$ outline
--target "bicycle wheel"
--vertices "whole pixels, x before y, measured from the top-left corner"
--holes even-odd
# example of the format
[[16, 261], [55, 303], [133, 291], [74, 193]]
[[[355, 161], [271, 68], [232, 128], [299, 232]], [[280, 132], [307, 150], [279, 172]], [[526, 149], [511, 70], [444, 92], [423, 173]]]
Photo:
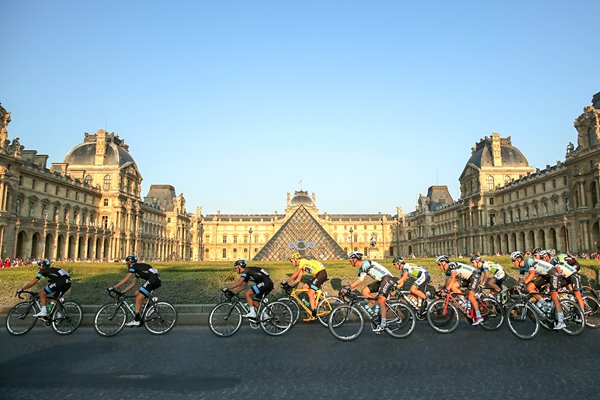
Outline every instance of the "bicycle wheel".
[[333, 336], [342, 341], [350, 341], [356, 339], [361, 334], [364, 327], [364, 320], [360, 311], [356, 307], [345, 304], [335, 308], [334, 308], [330, 314], [328, 325], [329, 329]]
[[242, 321], [242, 314], [239, 308], [230, 302], [225, 302], [216, 305], [210, 312], [208, 321], [210, 330], [216, 335], [220, 337], [228, 337], [236, 333], [240, 328]]
[[32, 329], [38, 319], [32, 316], [39, 311], [36, 302], [20, 302], [11, 309], [7, 315], [5, 323], [8, 333], [14, 336], [24, 335]]
[[446, 309], [444, 299], [438, 299], [431, 303], [427, 311], [427, 319], [431, 327], [436, 331], [440, 333], [450, 333], [457, 329], [459, 325], [459, 312], [452, 303], [448, 303], [448, 307]]
[[168, 333], [175, 326], [177, 319], [177, 312], [173, 306], [167, 302], [160, 301], [150, 305], [145, 314], [144, 319], [144, 325], [147, 331], [156, 335], [162, 335]]
[[291, 309], [293, 317], [293, 325], [294, 325], [298, 322], [300, 313], [300, 309], [299, 305], [291, 298], [289, 297], [283, 297], [275, 301], [282, 302], [285, 304]]
[[567, 326], [561, 330], [571, 336], [579, 335], [583, 330], [585, 326], [585, 318], [583, 312], [576, 302], [569, 300], [565, 299], [561, 301], [561, 305], [563, 310], [564, 322]]
[[113, 303], [109, 303], [100, 308], [95, 315], [94, 320], [94, 330], [100, 335], [106, 337], [111, 337], [119, 333], [123, 328], [127, 319], [127, 315], [125, 310], [123, 307]]
[[414, 330], [416, 323], [416, 317], [414, 311], [404, 303], [400, 302], [391, 304], [387, 311], [387, 317], [386, 332], [391, 336], [397, 338], [404, 338], [409, 336]]
[[529, 306], [527, 306], [522, 303], [513, 303], [507, 310], [507, 322], [511, 332], [520, 339], [527, 340], [534, 338], [539, 332], [540, 326], [539, 318], [534, 310]]
[[68, 335], [74, 332], [81, 324], [83, 317], [83, 312], [81, 306], [77, 303], [73, 301], [66, 301], [60, 305], [56, 304], [59, 307], [53, 315], [51, 324], [53, 329], [57, 334], [64, 335]]
[[585, 304], [585, 308], [584, 312], [585, 316], [586, 326], [590, 328], [595, 329], [600, 327], [600, 302], [594, 297], [590, 295], [587, 295], [582, 297]]
[[293, 315], [289, 306], [282, 302], [275, 301], [268, 304], [263, 308], [260, 314], [260, 326], [263, 331], [269, 335], [274, 336], [280, 335], [288, 331], [293, 325]]
[[501, 304], [498, 301], [491, 298], [484, 298], [480, 300], [479, 305], [481, 315], [484, 320], [480, 325], [483, 329], [490, 331], [498, 330], [502, 325], [504, 321], [504, 316]]
[[327, 297], [320, 301], [317, 307], [317, 319], [324, 327], [328, 327], [328, 322], [329, 316], [333, 308], [335, 308], [340, 305], [345, 303], [341, 299], [331, 296], [332, 297]]

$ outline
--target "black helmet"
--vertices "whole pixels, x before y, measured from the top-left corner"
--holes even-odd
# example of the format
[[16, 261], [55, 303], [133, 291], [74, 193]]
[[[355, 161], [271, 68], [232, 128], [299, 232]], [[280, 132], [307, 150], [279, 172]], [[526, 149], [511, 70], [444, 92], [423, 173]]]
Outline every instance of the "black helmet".
[[247, 265], [246, 260], [242, 259], [238, 259], [234, 264], [234, 267], [238, 267], [245, 268]]
[[125, 258], [125, 262], [127, 263], [131, 262], [136, 263], [138, 262], [138, 257], [135, 255], [130, 255]]
[[404, 263], [405, 262], [403, 257], [399, 256], [398, 256], [393, 259], [393, 264], [402, 263]]
[[475, 254], [470, 257], [470, 261], [471, 263], [475, 261], [479, 261], [481, 260], [481, 256], [480, 256], [476, 254]]
[[37, 261], [37, 265], [40, 267], [47, 268], [45, 267], [50, 267], [51, 263], [48, 259], [42, 259]]

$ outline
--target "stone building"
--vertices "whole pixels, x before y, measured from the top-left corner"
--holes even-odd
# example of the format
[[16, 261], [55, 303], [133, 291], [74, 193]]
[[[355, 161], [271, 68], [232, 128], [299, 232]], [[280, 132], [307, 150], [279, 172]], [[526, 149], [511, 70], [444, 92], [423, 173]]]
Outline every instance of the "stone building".
[[422, 196], [415, 212], [398, 216], [396, 252], [428, 256], [443, 254], [467, 254], [477, 252], [489, 254], [506, 253], [517, 250], [530, 250], [536, 247], [559, 249], [574, 252], [594, 252], [600, 250], [600, 191], [600, 92], [592, 98], [592, 105], [584, 107], [583, 113], [576, 119], [574, 124], [577, 134], [577, 147], [569, 142], [564, 160], [540, 170], [529, 165], [524, 155], [512, 145], [511, 138], [502, 138], [496, 133], [483, 139], [475, 145], [460, 178], [460, 198], [453, 202], [445, 187], [431, 187], [427, 196]]
[[511, 138], [494, 133], [475, 144], [460, 176], [460, 198], [454, 201], [446, 186], [431, 186], [425, 196], [420, 196], [415, 211], [405, 214], [398, 207], [395, 214], [334, 214], [319, 212], [315, 194], [300, 190], [288, 195], [284, 212], [267, 214], [203, 214], [201, 206], [193, 213], [187, 212], [185, 198], [169, 185], [151, 185], [146, 197], [141, 197], [142, 176], [124, 140], [103, 130], [84, 136], [84, 140], [67, 154], [63, 162], [47, 166], [48, 156], [23, 148], [18, 139], [8, 140], [9, 113], [0, 105], [0, 256], [4, 257], [96, 260], [120, 259], [133, 252], [146, 259], [164, 260], [229, 261], [241, 258], [260, 260], [282, 260], [294, 250], [318, 259], [338, 259], [357, 249], [372, 258], [387, 258], [399, 255], [432, 256], [441, 254], [506, 253], [516, 250], [530, 250], [535, 247], [555, 248], [574, 252], [598, 251], [600, 247], [600, 96], [599, 92], [575, 122], [577, 145], [568, 144], [565, 160], [541, 170], [529, 165], [523, 153], [513, 146]]

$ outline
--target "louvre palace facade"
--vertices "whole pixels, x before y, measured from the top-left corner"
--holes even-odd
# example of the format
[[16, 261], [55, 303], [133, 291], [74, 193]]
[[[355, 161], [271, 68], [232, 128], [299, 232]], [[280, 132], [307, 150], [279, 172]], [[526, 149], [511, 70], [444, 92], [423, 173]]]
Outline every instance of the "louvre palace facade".
[[568, 144], [564, 161], [542, 169], [531, 166], [521, 151], [512, 145], [512, 140], [494, 133], [474, 144], [460, 178], [460, 198], [454, 201], [446, 186], [431, 186], [425, 196], [420, 196], [416, 210], [405, 214], [397, 207], [395, 214], [332, 214], [319, 212], [315, 194], [300, 190], [288, 195], [284, 212], [268, 214], [203, 214], [201, 206], [188, 213], [184, 196], [167, 184], [152, 185], [144, 198], [141, 192], [142, 175], [124, 140], [103, 130], [88, 135], [65, 156], [64, 162], [47, 165], [49, 157], [21, 146], [19, 138], [10, 139], [8, 131], [11, 115], [0, 105], [0, 256], [5, 257], [83, 260], [117, 260], [134, 253], [147, 260], [221, 261], [242, 258], [257, 260], [283, 260], [293, 251], [318, 259], [340, 259], [353, 249], [378, 259], [402, 255], [431, 256], [440, 254], [501, 253], [538, 247], [554, 248], [574, 252], [597, 251], [600, 245], [600, 96], [598, 92], [575, 121], [577, 144]]

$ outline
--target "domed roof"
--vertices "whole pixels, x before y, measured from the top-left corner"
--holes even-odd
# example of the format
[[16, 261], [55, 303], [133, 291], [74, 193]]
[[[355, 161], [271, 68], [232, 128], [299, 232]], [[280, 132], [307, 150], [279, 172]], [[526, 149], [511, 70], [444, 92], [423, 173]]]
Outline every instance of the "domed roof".
[[290, 201], [290, 206], [297, 206], [302, 205], [307, 206], [314, 207], [315, 205], [312, 199], [308, 196], [308, 192], [304, 191], [296, 191], [294, 196]]
[[108, 135], [92, 135], [86, 134], [84, 142], [74, 147], [66, 156], [64, 162], [73, 165], [95, 165], [96, 149], [96, 145], [98, 137], [102, 140], [106, 140], [104, 161], [103, 165], [115, 165], [122, 166], [128, 163], [135, 163], [132, 157], [128, 152], [128, 146], [121, 140], [112, 134]]
[[[527, 159], [520, 150], [513, 146], [512, 146], [510, 137], [500, 139], [498, 135], [500, 142], [500, 147], [501, 165], [504, 167], [525, 167], [529, 166]], [[492, 143], [496, 138], [490, 138], [486, 137], [477, 143], [471, 156], [466, 165], [472, 164], [479, 168], [484, 167], [490, 167], [494, 166]]]

